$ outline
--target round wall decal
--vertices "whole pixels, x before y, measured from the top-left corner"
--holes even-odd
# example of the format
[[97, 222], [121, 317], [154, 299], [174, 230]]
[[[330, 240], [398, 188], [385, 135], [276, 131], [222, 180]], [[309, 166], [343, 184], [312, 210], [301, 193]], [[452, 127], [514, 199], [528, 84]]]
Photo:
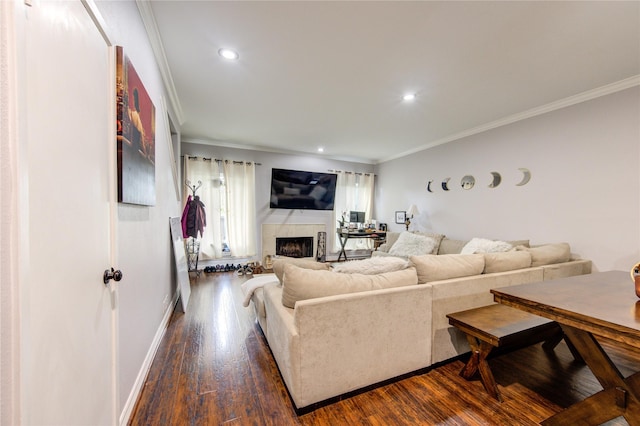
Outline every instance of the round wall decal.
[[442, 184], [442, 189], [449, 192], [448, 183], [451, 178], [447, 178], [443, 180], [441, 186]]
[[522, 186], [528, 183], [531, 178], [531, 172], [526, 168], [520, 168], [517, 170], [519, 170], [523, 173], [523, 177], [522, 180], [515, 186]]
[[494, 188], [498, 186], [501, 182], [501, 177], [500, 173], [496, 172], [497, 171], [492, 171], [491, 173], [492, 177], [492, 181], [489, 185], [489, 188]]
[[470, 190], [475, 184], [475, 178], [471, 175], [465, 175], [461, 180], [461, 187], [466, 190]]

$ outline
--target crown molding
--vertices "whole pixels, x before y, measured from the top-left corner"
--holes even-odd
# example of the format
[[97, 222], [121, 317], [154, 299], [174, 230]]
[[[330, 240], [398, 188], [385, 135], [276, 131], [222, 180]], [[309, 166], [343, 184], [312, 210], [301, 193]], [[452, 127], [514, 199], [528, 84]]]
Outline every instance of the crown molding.
[[413, 149], [379, 161], [378, 164], [410, 155], [440, 145], [487, 131], [496, 128], [554, 111], [627, 89], [636, 86], [640, 86], [640, 75], [636, 75], [631, 77], [572, 96], [538, 107], [469, 129], [423, 145]]
[[140, 0], [136, 0], [136, 4], [140, 13], [144, 25], [157, 63], [161, 74], [170, 104], [180, 125], [184, 122], [184, 116], [183, 112], [170, 70], [160, 35], [157, 26], [150, 1]]
[[376, 161], [366, 158], [347, 156], [339, 156], [320, 154], [313, 152], [307, 152], [296, 150], [290, 150], [282, 148], [277, 148], [266, 146], [254, 145], [250, 145], [215, 139], [209, 139], [182, 137], [181, 142], [204, 145], [213, 146], [243, 150], [256, 151], [268, 153], [280, 154], [296, 156], [313, 157], [346, 162], [362, 164], [373, 165], [377, 164]]

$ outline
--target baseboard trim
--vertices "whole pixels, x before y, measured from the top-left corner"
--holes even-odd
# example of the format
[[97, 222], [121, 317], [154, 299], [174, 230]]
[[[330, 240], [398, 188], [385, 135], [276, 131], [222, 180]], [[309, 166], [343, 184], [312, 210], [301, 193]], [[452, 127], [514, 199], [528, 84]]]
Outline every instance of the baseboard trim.
[[125, 426], [128, 424], [150, 370], [151, 366], [163, 337], [167, 329], [169, 321], [177, 303], [179, 298], [179, 294], [177, 290], [168, 306], [163, 318], [157, 330], [151, 345], [144, 360], [130, 394], [126, 402], [120, 415], [119, 426]]

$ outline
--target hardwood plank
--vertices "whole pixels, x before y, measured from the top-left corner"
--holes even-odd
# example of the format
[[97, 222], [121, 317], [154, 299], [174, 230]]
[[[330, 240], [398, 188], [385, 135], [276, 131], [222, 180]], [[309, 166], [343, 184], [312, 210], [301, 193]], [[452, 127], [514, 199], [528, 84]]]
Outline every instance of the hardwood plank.
[[[317, 425], [487, 425], [504, 424], [535, 425], [572, 404], [603, 389], [585, 365], [575, 361], [565, 343], [561, 342], [553, 351], [545, 352], [539, 344], [489, 359], [489, 364], [504, 401], [500, 403], [487, 394], [479, 380], [468, 381], [458, 375], [466, 360], [456, 360], [424, 372], [339, 398], [304, 414], [297, 415], [262, 332], [257, 324], [252, 307], [243, 308], [240, 284], [250, 277], [239, 277], [231, 272], [203, 274], [192, 282], [192, 292], [187, 314], [175, 311], [162, 341], [129, 424], [134, 425]], [[603, 341], [604, 346], [612, 361], [626, 374], [640, 370], [640, 349], [610, 347]], [[606, 425], [627, 425], [625, 419], [617, 419]]]

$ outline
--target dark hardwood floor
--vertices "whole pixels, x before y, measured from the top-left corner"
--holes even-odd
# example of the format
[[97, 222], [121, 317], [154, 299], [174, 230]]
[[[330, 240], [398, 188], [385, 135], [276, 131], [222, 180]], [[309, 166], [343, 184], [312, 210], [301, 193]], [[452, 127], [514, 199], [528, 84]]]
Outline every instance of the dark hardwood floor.
[[[464, 361], [458, 360], [338, 400], [297, 416], [263, 335], [256, 322], [252, 307], [242, 307], [243, 296], [239, 285], [247, 279], [228, 272], [207, 274], [192, 279], [192, 291], [187, 313], [175, 311], [160, 346], [129, 425], [433, 425], [534, 425], [571, 404], [602, 389], [587, 367], [574, 361], [566, 345], [562, 342], [550, 356], [537, 345], [491, 359], [490, 364], [504, 401], [500, 403], [488, 396], [480, 381], [467, 381], [458, 375]], [[614, 349], [604, 343], [611, 357], [625, 375], [640, 370], [640, 355], [638, 351]], [[607, 424], [626, 425], [625, 419], [618, 419]]]

